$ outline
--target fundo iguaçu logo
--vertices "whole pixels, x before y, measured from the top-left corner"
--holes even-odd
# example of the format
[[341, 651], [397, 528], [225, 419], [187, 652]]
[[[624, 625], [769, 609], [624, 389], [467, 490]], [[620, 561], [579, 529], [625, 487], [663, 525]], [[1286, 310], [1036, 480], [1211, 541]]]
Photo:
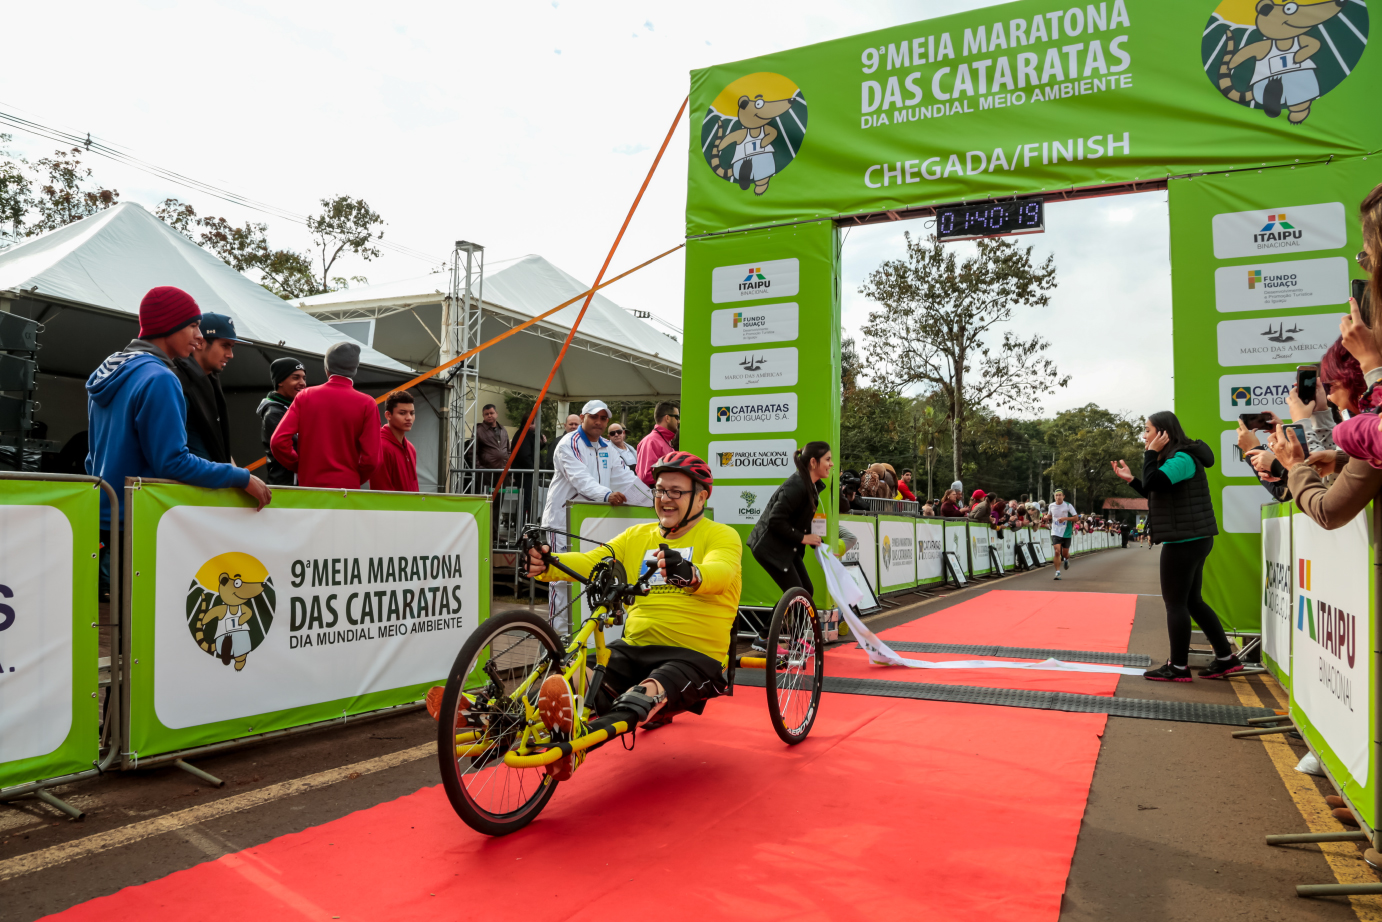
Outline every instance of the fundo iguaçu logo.
[[189, 630], [200, 648], [226, 665], [234, 662], [236, 672], [244, 669], [248, 655], [260, 646], [273, 624], [276, 596], [272, 579], [266, 567], [256, 557], [240, 552], [229, 552], [210, 559], [198, 570], [188, 587], [186, 598], [186, 617]]
[[1267, 118], [1278, 118], [1284, 111], [1290, 124], [1297, 125], [1306, 121], [1316, 101], [1338, 86], [1357, 66], [1366, 47], [1370, 20], [1366, 4], [1344, 0], [1223, 0], [1215, 9], [1202, 36], [1202, 62], [1212, 84], [1231, 102], [1262, 111]]
[[755, 195], [765, 195], [773, 178], [790, 164], [801, 151], [807, 125], [807, 105], [801, 91], [793, 81], [777, 73], [759, 72], [739, 78], [722, 89], [707, 109], [701, 128], [701, 146], [706, 162], [715, 175], [746, 190], [752, 187]]

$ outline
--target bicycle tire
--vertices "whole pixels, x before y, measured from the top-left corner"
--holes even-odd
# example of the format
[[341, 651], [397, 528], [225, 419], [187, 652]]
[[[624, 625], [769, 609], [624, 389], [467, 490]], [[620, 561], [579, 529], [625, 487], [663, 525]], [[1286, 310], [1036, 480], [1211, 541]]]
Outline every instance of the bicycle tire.
[[[559, 784], [542, 769], [514, 769], [503, 765], [502, 756], [511, 744], [504, 742], [504, 730], [496, 729], [495, 746], [478, 759], [456, 756], [456, 722], [462, 708], [458, 707], [469, 677], [477, 670], [481, 655], [496, 639], [512, 637], [514, 650], [528, 636], [541, 648], [534, 654], [563, 652], [559, 638], [546, 621], [527, 611], [511, 611], [487, 619], [468, 637], [457, 656], [447, 680], [438, 723], [438, 757], [443, 786], [454, 810], [473, 830], [491, 836], [503, 836], [523, 828], [539, 815]], [[512, 801], [499, 803], [485, 801], [485, 790], [497, 780], [491, 795], [517, 791]], [[529, 692], [535, 695], [541, 682], [537, 680]], [[536, 657], [527, 672], [536, 667]], [[513, 670], [517, 674], [524, 674], [522, 668]], [[483, 787], [472, 790], [482, 780]]]
[[768, 708], [775, 733], [788, 745], [795, 745], [806, 739], [818, 714], [823, 680], [823, 640], [814, 604], [804, 589], [798, 587], [787, 591], [775, 606], [768, 630], [765, 681]]

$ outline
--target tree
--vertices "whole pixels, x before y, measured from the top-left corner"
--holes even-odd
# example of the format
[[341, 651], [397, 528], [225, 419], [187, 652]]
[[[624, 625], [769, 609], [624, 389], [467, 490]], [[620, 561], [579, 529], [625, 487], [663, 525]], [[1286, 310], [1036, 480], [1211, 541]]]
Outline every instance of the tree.
[[1015, 307], [1044, 307], [1057, 283], [1053, 257], [1034, 265], [1031, 246], [1024, 249], [1005, 239], [977, 240], [977, 253], [961, 262], [934, 237], [928, 242], [915, 240], [907, 233], [907, 258], [886, 261], [871, 273], [859, 291], [882, 307], [871, 313], [863, 331], [873, 381], [886, 390], [897, 391], [919, 383], [942, 395], [951, 427], [953, 473], [958, 480], [963, 473], [963, 441], [967, 418], [975, 405], [1021, 412], [1036, 409], [1039, 397], [1069, 383], [1069, 376], [1057, 379], [1056, 364], [1042, 355], [1051, 345], [1039, 335], [1023, 340], [1004, 330], [1001, 345], [995, 348], [987, 342], [991, 330], [1012, 318]]
[[344, 195], [329, 199], [321, 199], [322, 212], [308, 219], [307, 226], [319, 251], [321, 274], [317, 280], [321, 291], [333, 291], [332, 282], [339, 288], [347, 287], [347, 279], [331, 277], [331, 270], [338, 258], [346, 253], [351, 253], [367, 261], [380, 256], [382, 251], [373, 243], [383, 239], [383, 218], [371, 209], [363, 199], [353, 199]]
[[261, 285], [280, 297], [286, 299], [307, 297], [334, 289], [320, 287], [317, 283], [310, 258], [293, 250], [272, 248], [267, 238], [268, 224], [247, 221], [241, 226], [232, 225], [225, 217], [198, 216], [193, 206], [170, 197], [155, 209], [155, 215], [200, 246], [213, 252], [231, 267], [244, 274], [258, 273]]
[[[28, 166], [27, 161], [14, 158], [6, 146], [13, 141], [12, 135], [0, 133], [0, 179], [0, 247], [8, 246], [16, 242], [22, 233], [24, 219], [32, 205], [32, 182], [23, 169]], [[7, 233], [4, 225], [10, 226]]]
[[1136, 459], [1143, 450], [1138, 438], [1143, 430], [1144, 419], [1122, 416], [1091, 403], [1083, 407], [1062, 412], [1043, 426], [1045, 440], [1056, 452], [1056, 463], [1047, 471], [1072, 501], [1078, 499], [1083, 512], [1095, 511], [1105, 498], [1112, 496], [1136, 496], [1135, 492], [1112, 472], [1111, 461], [1121, 459]]
[[118, 203], [119, 192], [99, 185], [90, 189], [87, 184], [92, 175], [92, 169], [81, 166], [81, 148], [73, 148], [68, 152], [56, 151], [54, 157], [40, 159], [36, 165], [46, 176], [46, 182], [40, 177], [37, 195], [32, 198], [31, 206], [37, 217], [25, 231], [26, 236], [32, 236], [62, 227], [98, 213]]

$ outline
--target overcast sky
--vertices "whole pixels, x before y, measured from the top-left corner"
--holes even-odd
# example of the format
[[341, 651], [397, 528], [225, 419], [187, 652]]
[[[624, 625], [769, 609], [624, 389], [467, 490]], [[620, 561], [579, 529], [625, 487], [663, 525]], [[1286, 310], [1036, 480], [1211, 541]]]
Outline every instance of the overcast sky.
[[[63, 5], [62, 19], [80, 24], [80, 39], [55, 59], [51, 42], [9, 42], [0, 90], [0, 110], [124, 147], [142, 159], [293, 212], [310, 213], [323, 196], [363, 197], [388, 220], [387, 237], [430, 256], [431, 261], [396, 254], [339, 268], [380, 283], [425, 274], [447, 257], [456, 238], [483, 243], [491, 263], [537, 252], [580, 279], [592, 281], [688, 87], [688, 70], [992, 4], [970, 0], [782, 4], [741, 0], [730, 7], [626, 2], [378, 3], [202, 2], [74, 3]], [[1061, 285], [1051, 307], [1020, 319], [1017, 330], [1040, 329], [1057, 344], [1052, 353], [1073, 384], [1046, 402], [1052, 411], [1091, 402], [1142, 413], [1170, 405], [1170, 301], [1164, 192], [1052, 206], [1037, 251], [1055, 253]], [[689, 117], [684, 118], [611, 268], [618, 272], [678, 243], [683, 236]], [[171, 195], [234, 221], [267, 220], [274, 245], [304, 248], [306, 231], [92, 156], [98, 179], [149, 208]], [[901, 252], [901, 230], [925, 231], [916, 223], [853, 230], [845, 250], [845, 332], [855, 332], [868, 311], [856, 288], [869, 268]], [[605, 290], [620, 305], [648, 310], [680, 327], [683, 263], [679, 254]], [[5, 15], [9, 35], [53, 35], [53, 9], [42, 4], [11, 4]], [[32, 160], [52, 152], [54, 143], [16, 132], [14, 147]]]

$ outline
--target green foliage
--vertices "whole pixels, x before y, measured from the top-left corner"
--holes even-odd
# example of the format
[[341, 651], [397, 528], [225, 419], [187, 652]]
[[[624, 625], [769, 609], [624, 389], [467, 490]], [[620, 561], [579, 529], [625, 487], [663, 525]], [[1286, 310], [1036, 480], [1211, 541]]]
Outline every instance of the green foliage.
[[1044, 307], [1057, 283], [1053, 257], [1034, 264], [1031, 247], [1021, 248], [1007, 239], [978, 240], [976, 254], [961, 261], [935, 238], [921, 242], [906, 234], [907, 257], [886, 261], [870, 274], [859, 292], [880, 305], [863, 329], [869, 378], [885, 393], [897, 393], [918, 383], [942, 399], [951, 428], [952, 469], [957, 477], [964, 469], [963, 452], [971, 406], [1020, 412], [1037, 407], [1040, 397], [1069, 382], [1069, 377], [1059, 378], [1055, 364], [1043, 355], [1051, 344], [1038, 335], [1023, 340], [1004, 330], [1001, 345], [990, 345], [989, 332], [1012, 318], [1014, 307]]
[[36, 194], [29, 195], [26, 210], [31, 214], [24, 232], [27, 237], [62, 227], [98, 213], [118, 203], [119, 191], [90, 185], [92, 170], [83, 166], [80, 160], [81, 148], [73, 148], [68, 152], [58, 151], [51, 157], [41, 159], [34, 165], [38, 171]]
[[[318, 250], [321, 271], [318, 282], [322, 291], [336, 290], [331, 287], [333, 283], [345, 281], [331, 276], [331, 269], [340, 256], [349, 253], [369, 261], [382, 255], [380, 249], [374, 243], [383, 239], [383, 218], [362, 199], [353, 199], [343, 194], [332, 198], [319, 200], [323, 211], [308, 219], [307, 225]], [[337, 288], [348, 287], [340, 283]]]
[[[503, 397], [506, 415], [515, 427], [522, 427], [536, 402], [536, 395], [516, 391], [504, 390]], [[539, 430], [550, 441], [558, 431], [556, 402], [547, 398], [543, 402]]]
[[1139, 437], [1143, 430], [1144, 419], [1121, 416], [1091, 403], [1083, 407], [1066, 411], [1042, 424], [1044, 439], [1055, 448], [1056, 462], [1047, 472], [1081, 512], [1098, 512], [1105, 498], [1116, 496], [1129, 497], [1138, 495], [1112, 472], [1111, 462], [1119, 459], [1136, 461], [1143, 449]]

